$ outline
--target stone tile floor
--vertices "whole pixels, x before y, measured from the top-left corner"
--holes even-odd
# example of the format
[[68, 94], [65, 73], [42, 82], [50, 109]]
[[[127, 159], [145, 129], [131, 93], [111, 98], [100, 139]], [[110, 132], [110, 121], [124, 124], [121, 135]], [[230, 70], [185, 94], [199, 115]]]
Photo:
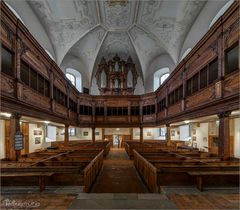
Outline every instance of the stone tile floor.
[[[206, 188], [203, 192], [199, 192], [194, 186], [186, 187], [169, 187], [163, 186], [161, 189], [161, 193], [107, 193], [83, 193], [82, 187], [78, 186], [57, 187], [47, 187], [45, 191], [40, 193], [38, 187], [2, 187], [1, 192], [1, 209], [53, 209], [57, 210], [66, 209], [202, 209], [239, 209], [239, 188]], [[31, 206], [25, 206], [30, 204], [34, 204]], [[39, 206], [34, 206], [36, 204]]]

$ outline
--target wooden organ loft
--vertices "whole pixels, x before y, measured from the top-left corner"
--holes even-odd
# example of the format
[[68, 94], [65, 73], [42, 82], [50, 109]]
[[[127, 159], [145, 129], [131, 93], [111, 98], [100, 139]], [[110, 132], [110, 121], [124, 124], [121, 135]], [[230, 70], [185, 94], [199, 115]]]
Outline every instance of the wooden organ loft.
[[113, 59], [106, 61], [104, 57], [102, 58], [97, 70], [96, 77], [98, 87], [101, 95], [130, 95], [134, 94], [135, 87], [137, 83], [137, 80], [138, 76], [135, 64], [134, 64], [132, 59], [129, 55], [127, 61], [121, 60], [117, 53]]

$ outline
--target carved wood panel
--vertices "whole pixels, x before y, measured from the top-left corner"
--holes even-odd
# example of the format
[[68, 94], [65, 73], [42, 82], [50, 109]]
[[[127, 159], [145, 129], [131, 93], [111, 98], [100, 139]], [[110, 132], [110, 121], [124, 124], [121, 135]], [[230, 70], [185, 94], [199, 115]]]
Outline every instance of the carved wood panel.
[[196, 107], [203, 104], [207, 102], [210, 102], [215, 99], [215, 86], [213, 85], [206, 88], [201, 91], [194, 94], [195, 95], [190, 96], [185, 100], [185, 104], [186, 110], [191, 108]]

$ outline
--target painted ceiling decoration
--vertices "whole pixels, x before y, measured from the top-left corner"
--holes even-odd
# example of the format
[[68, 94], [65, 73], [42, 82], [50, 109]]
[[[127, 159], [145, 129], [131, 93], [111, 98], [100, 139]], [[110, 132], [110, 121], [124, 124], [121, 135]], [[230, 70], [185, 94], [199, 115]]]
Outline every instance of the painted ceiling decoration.
[[86, 68], [85, 70], [87, 75], [92, 78], [102, 57], [108, 59], [113, 57], [117, 53], [121, 59], [125, 59], [129, 56], [131, 56], [140, 77], [144, 78], [149, 66], [154, 59], [162, 54], [168, 54], [176, 65], [179, 61], [181, 48], [186, 36], [195, 20], [207, 1], [193, 0], [185, 0], [181, 1], [177, 0], [151, 0], [147, 1], [115, 0], [87, 1], [89, 0], [28, 0], [29, 4], [42, 23], [53, 45], [57, 59], [57, 62], [60, 66], [65, 56], [71, 55], [80, 59], [84, 64]]

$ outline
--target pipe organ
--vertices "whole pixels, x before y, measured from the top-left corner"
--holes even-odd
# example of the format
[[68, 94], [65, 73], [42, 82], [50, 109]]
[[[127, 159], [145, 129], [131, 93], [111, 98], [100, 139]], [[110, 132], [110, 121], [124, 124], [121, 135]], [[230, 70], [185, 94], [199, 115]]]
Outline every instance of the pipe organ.
[[100, 64], [98, 65], [98, 69], [96, 75], [97, 84], [101, 95], [130, 95], [134, 94], [135, 87], [137, 83], [138, 74], [134, 63], [131, 57], [128, 58], [127, 61], [122, 60], [118, 55], [115, 55], [112, 60], [106, 61], [104, 57], [101, 60]]

